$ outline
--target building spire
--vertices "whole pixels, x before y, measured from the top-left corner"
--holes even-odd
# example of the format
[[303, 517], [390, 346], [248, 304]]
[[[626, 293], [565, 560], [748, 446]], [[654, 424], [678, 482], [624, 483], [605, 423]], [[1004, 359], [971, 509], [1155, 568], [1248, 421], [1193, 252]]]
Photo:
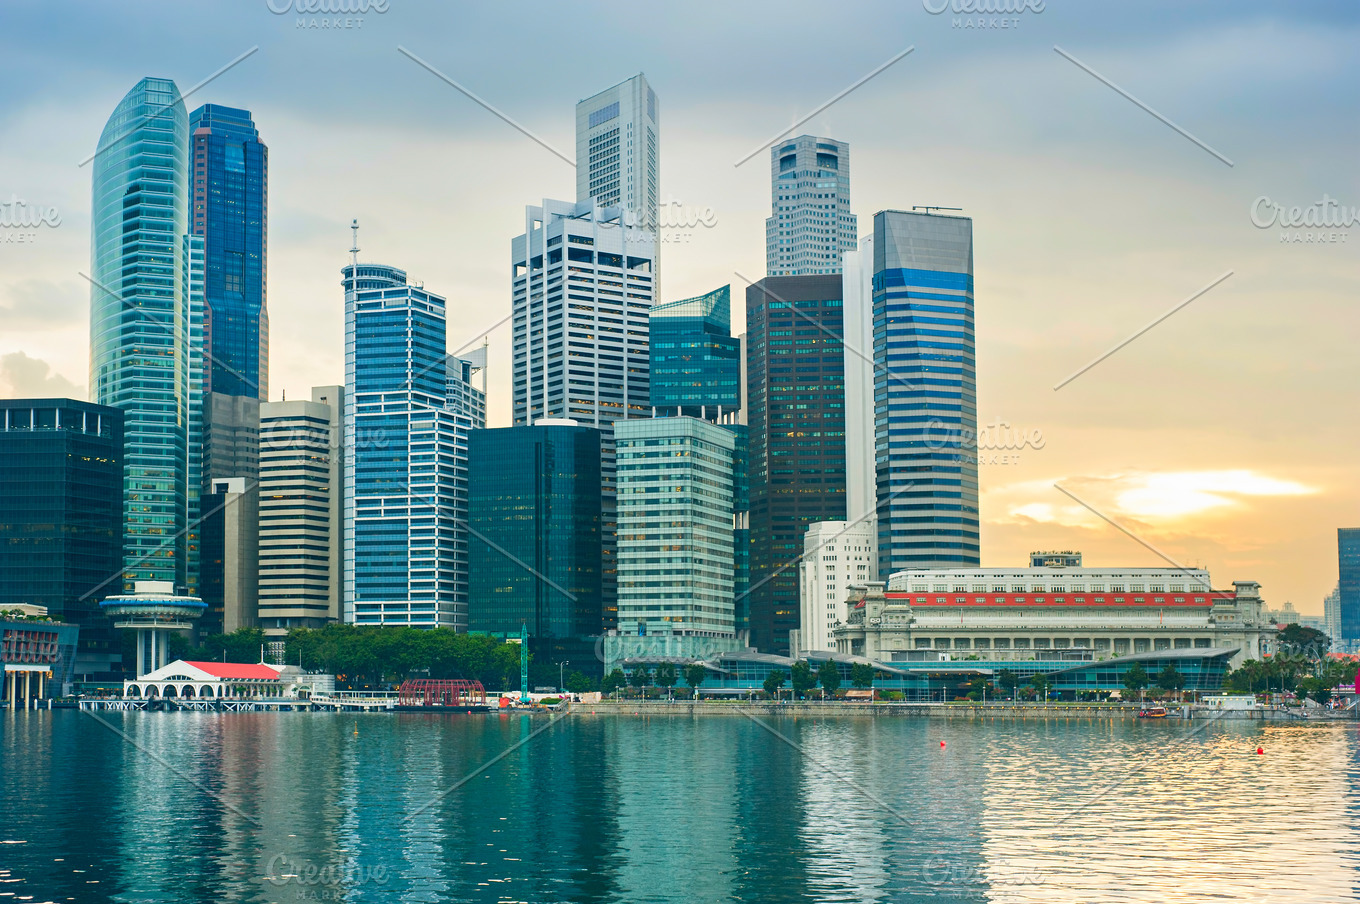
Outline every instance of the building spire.
[[354, 277], [357, 279], [357, 256], [359, 249], [357, 242], [357, 238], [359, 225], [357, 218], [352, 220], [351, 228], [353, 235], [352, 247], [350, 250], [352, 257], [352, 264], [355, 269]]

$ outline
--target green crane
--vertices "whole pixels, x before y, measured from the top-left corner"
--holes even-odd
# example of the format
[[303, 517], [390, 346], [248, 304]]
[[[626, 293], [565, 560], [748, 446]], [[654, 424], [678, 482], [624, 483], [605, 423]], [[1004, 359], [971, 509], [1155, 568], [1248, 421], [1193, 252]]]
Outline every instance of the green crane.
[[527, 641], [527, 625], [522, 623], [520, 643], [521, 649], [521, 703], [528, 704], [532, 702], [529, 692], [529, 678], [528, 665], [529, 659]]

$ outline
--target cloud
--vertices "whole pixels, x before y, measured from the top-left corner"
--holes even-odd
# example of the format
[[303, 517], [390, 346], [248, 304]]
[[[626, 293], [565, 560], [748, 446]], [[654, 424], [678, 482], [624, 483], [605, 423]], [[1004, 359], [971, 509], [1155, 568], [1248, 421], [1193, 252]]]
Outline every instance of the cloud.
[[21, 351], [0, 355], [0, 397], [11, 398], [65, 398], [84, 399], [86, 391], [58, 373], [52, 372], [49, 364], [43, 360], [29, 357]]
[[26, 278], [0, 288], [0, 327], [36, 329], [79, 325], [88, 307], [88, 291], [73, 281], [60, 283], [38, 278]]
[[1131, 480], [1132, 485], [1118, 493], [1115, 500], [1119, 511], [1140, 518], [1174, 518], [1197, 514], [1214, 509], [1243, 505], [1242, 497], [1300, 495], [1314, 493], [1314, 489], [1293, 481], [1274, 478], [1245, 469], [1221, 471], [1196, 471], [1141, 475]]

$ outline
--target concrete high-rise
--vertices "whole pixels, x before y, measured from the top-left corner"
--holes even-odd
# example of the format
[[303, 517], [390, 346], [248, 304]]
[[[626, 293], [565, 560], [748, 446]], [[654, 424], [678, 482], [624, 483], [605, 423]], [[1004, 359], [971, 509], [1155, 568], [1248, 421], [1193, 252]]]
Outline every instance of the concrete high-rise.
[[640, 227], [655, 237], [658, 230], [659, 179], [659, 115], [656, 95], [642, 73], [576, 104], [577, 202], [588, 203], [593, 199], [604, 207], [619, 207], [626, 211], [625, 222]]
[[747, 288], [747, 420], [749, 428], [750, 536], [751, 551], [749, 617], [752, 642], [763, 652], [787, 653], [789, 632], [800, 627], [798, 563], [809, 524], [846, 519], [845, 357], [842, 349], [843, 311], [842, 282], [840, 275], [816, 276], [768, 277]]
[[123, 586], [112, 590], [130, 590], [135, 580], [170, 581], [177, 588], [188, 587], [188, 528], [191, 520], [188, 478], [190, 447], [190, 310], [187, 290], [184, 236], [188, 233], [188, 120], [179, 91], [171, 79], [144, 78], [131, 89], [111, 115], [101, 135], [92, 166], [90, 398], [124, 411]]
[[259, 483], [243, 477], [212, 479], [200, 498], [201, 507], [198, 596], [207, 606], [201, 624], [208, 633], [231, 633], [239, 629], [257, 626], [259, 565], [258, 554]]
[[346, 344], [343, 589], [345, 622], [466, 629], [466, 459], [468, 430], [484, 423], [485, 398], [475, 393], [480, 410], [475, 420], [457, 406], [450, 408], [448, 381], [463, 371], [449, 363], [446, 348], [445, 299], [407, 281], [406, 272], [383, 264], [353, 264], [344, 268]]
[[531, 424], [542, 418], [568, 418], [601, 430], [626, 417], [650, 416], [648, 318], [655, 296], [653, 273], [655, 240], [647, 231], [623, 224], [620, 208], [545, 200], [542, 206], [526, 207], [525, 232], [512, 241], [513, 297], [513, 423]]
[[972, 220], [966, 217], [888, 210], [875, 214], [873, 237], [873, 338], [876, 478], [880, 576], [911, 569], [976, 567], [979, 563], [978, 476]]
[[343, 387], [337, 386], [313, 387], [310, 399], [269, 402], [260, 405], [259, 580], [259, 625], [268, 635], [285, 634], [293, 627], [317, 628], [340, 619], [342, 612], [341, 592], [343, 471]]
[[797, 656], [808, 652], [834, 650], [833, 632], [836, 625], [847, 620], [848, 613], [846, 605], [850, 586], [877, 580], [875, 527], [870, 520], [858, 522], [828, 521], [811, 524], [805, 534], [803, 552], [799, 565], [800, 579], [800, 623], [796, 648], [791, 640], [791, 655]]
[[848, 143], [804, 134], [771, 147], [772, 215], [766, 220], [767, 276], [799, 276], [841, 273], [843, 252], [856, 250], [858, 218], [850, 212], [850, 164]]

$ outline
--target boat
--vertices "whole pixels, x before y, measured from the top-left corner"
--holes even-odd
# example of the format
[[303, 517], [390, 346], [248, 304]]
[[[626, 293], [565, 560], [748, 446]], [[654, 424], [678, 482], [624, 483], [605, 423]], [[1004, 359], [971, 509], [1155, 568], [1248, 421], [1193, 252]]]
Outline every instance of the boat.
[[1137, 714], [1138, 718], [1168, 718], [1168, 710], [1164, 707], [1158, 706], [1156, 707], [1150, 707], [1140, 710]]

